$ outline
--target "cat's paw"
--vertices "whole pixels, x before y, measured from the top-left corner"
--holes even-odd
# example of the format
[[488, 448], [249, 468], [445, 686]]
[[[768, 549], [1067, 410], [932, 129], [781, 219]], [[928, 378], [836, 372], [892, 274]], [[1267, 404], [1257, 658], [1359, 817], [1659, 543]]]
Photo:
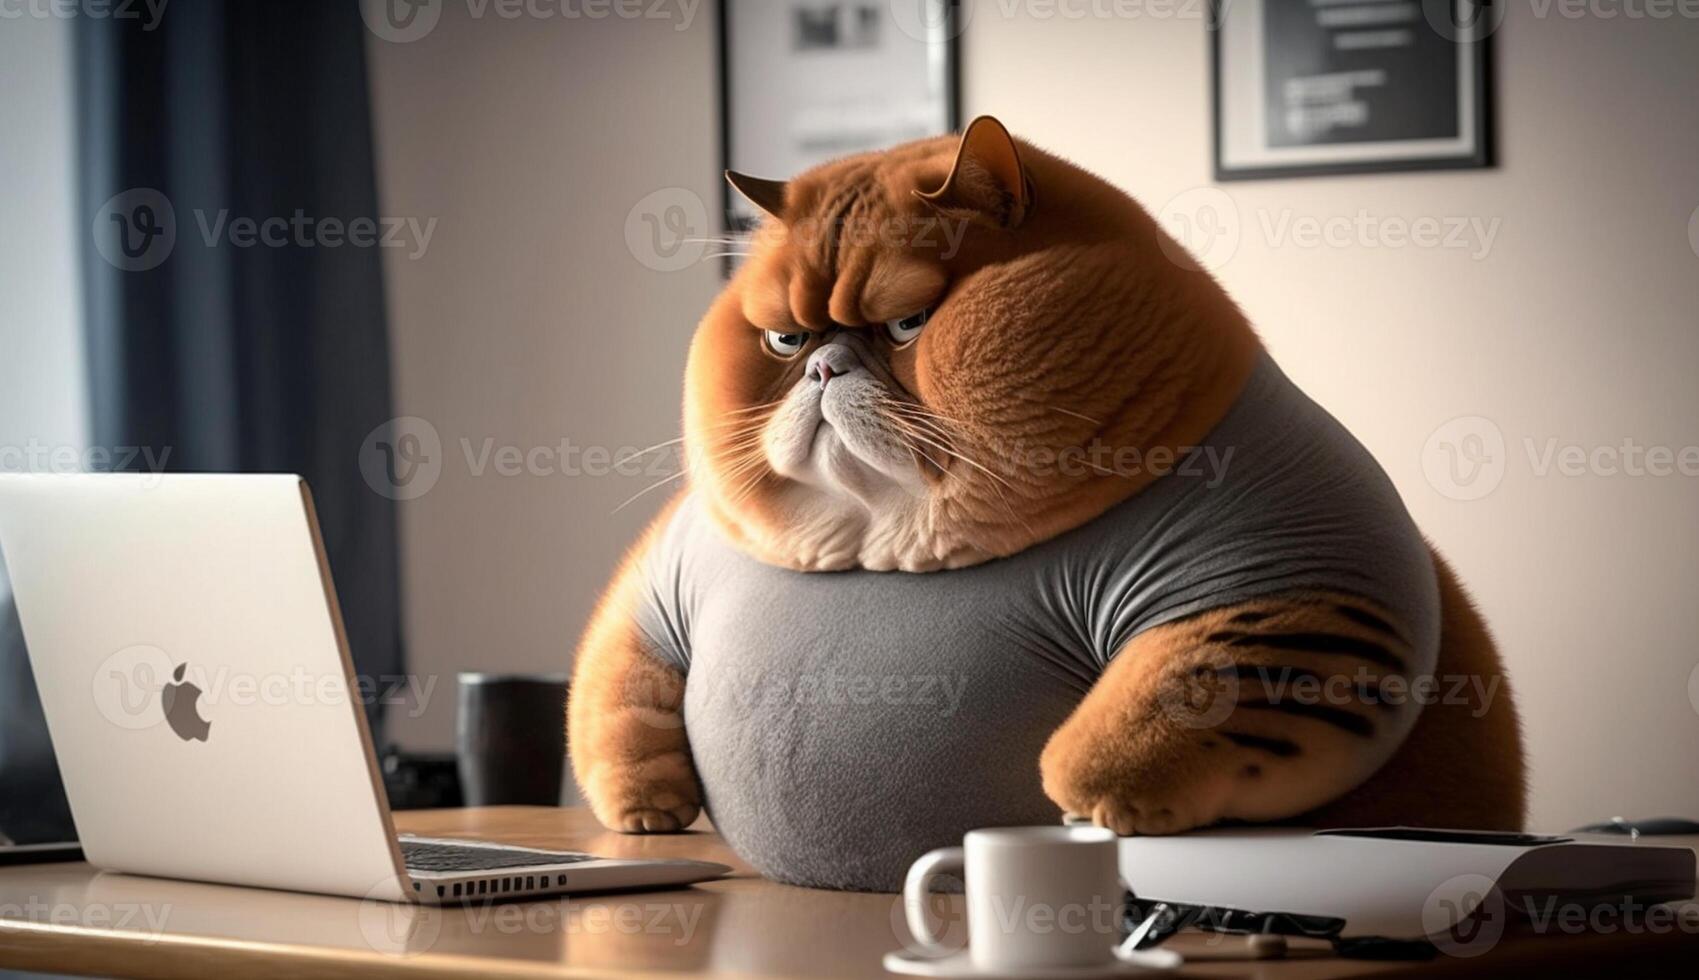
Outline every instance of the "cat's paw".
[[676, 796], [668, 794], [656, 797], [654, 806], [629, 808], [620, 814], [613, 829], [632, 834], [657, 833], [674, 833], [686, 829], [699, 816], [700, 808], [696, 803], [677, 800]]
[[1110, 829], [1123, 836], [1138, 835], [1164, 835], [1182, 832], [1203, 825], [1205, 821], [1198, 819], [1179, 801], [1143, 800], [1133, 797], [1105, 796], [1091, 805], [1087, 814], [1095, 825]]
[[662, 752], [639, 763], [604, 764], [590, 769], [580, 781], [584, 796], [598, 820], [607, 828], [626, 833], [668, 833], [683, 830], [695, 821], [701, 810], [701, 797], [698, 780], [687, 751]]
[[1124, 835], [1168, 835], [1211, 824], [1220, 818], [1224, 803], [1232, 790], [1233, 777], [1227, 766], [1185, 741], [1139, 740], [1133, 744], [1116, 744], [1086, 737], [1065, 727], [1054, 735], [1040, 759], [1042, 785], [1047, 795], [1066, 811], [1089, 817], [1093, 823]]

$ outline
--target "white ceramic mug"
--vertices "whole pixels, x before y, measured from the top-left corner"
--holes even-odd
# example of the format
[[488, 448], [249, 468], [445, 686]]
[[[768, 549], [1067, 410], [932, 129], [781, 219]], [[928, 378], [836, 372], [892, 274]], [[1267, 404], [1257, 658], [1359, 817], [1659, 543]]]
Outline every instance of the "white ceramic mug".
[[934, 879], [947, 874], [960, 876], [965, 883], [970, 963], [980, 971], [998, 971], [1100, 967], [1117, 963], [1115, 948], [1123, 936], [1124, 889], [1118, 871], [1117, 836], [1108, 829], [1092, 826], [1035, 826], [972, 830], [965, 835], [963, 846], [934, 850], [913, 863], [905, 881], [904, 902], [908, 927], [920, 949], [935, 957], [951, 953], [928, 924], [927, 901]]

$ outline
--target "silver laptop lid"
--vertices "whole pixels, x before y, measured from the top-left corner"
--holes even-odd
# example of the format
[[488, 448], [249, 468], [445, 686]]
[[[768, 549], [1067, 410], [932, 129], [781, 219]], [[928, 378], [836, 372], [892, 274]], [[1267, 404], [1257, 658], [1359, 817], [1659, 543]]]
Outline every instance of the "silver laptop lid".
[[90, 861], [103, 868], [164, 876], [388, 899], [404, 899], [400, 860], [307, 488], [295, 475], [0, 475], [0, 538], [50, 733], [82, 844]]

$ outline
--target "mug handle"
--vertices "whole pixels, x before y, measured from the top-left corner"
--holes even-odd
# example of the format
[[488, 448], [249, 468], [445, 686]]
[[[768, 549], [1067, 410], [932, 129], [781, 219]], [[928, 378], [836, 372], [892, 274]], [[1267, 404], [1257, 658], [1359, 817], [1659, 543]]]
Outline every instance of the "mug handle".
[[925, 952], [934, 956], [948, 955], [954, 951], [943, 944], [933, 931], [928, 920], [926, 904], [935, 878], [945, 874], [961, 875], [964, 871], [964, 853], [962, 847], [946, 847], [929, 852], [916, 861], [907, 872], [904, 888], [904, 905], [907, 925], [917, 945]]

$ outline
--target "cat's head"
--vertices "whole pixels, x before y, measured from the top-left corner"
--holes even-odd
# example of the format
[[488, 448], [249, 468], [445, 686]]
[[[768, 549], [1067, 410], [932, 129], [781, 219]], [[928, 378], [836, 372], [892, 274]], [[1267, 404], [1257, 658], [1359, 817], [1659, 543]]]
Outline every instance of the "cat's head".
[[692, 487], [731, 539], [764, 561], [806, 570], [954, 568], [1013, 553], [1091, 519], [1162, 474], [1156, 456], [1200, 438], [1220, 418], [1248, 374], [1257, 344], [1232, 303], [1136, 203], [1106, 182], [1010, 136], [997, 120], [981, 116], [959, 137], [940, 137], [822, 165], [784, 184], [728, 174], [734, 186], [767, 214], [744, 264], [701, 322], [690, 352], [685, 395], [685, 428]]

